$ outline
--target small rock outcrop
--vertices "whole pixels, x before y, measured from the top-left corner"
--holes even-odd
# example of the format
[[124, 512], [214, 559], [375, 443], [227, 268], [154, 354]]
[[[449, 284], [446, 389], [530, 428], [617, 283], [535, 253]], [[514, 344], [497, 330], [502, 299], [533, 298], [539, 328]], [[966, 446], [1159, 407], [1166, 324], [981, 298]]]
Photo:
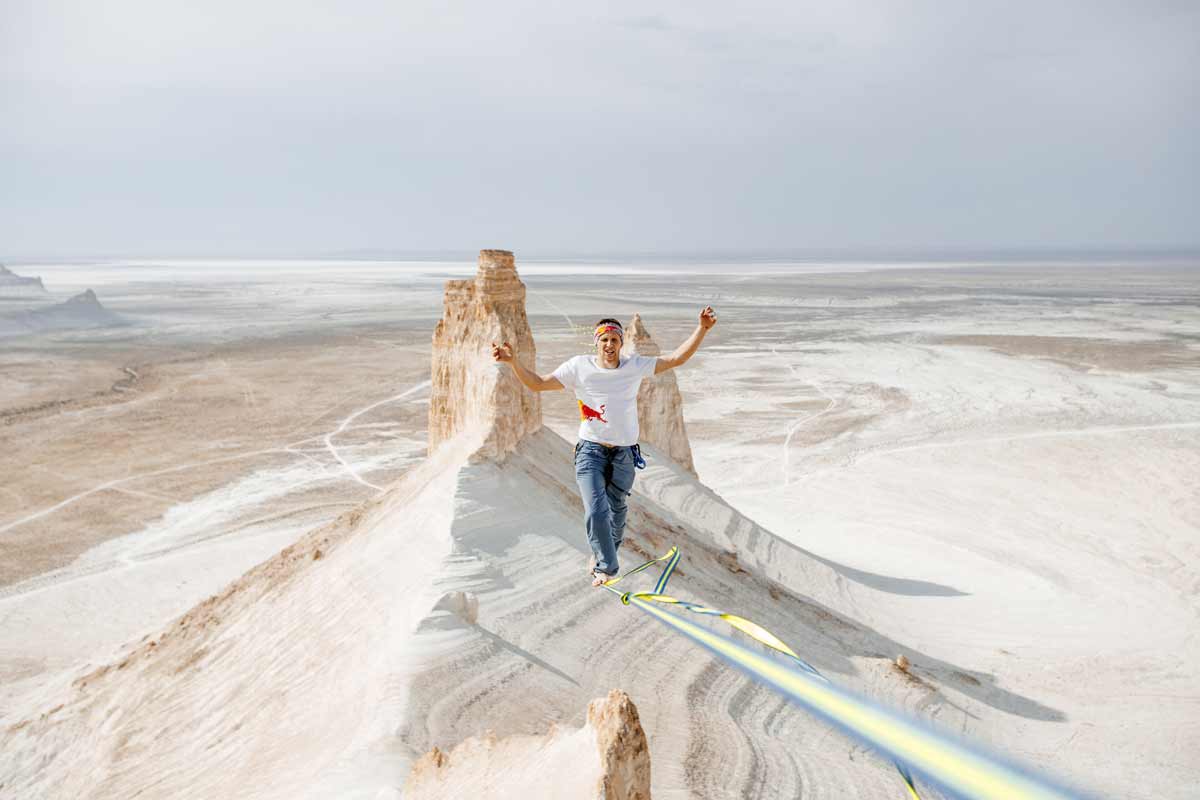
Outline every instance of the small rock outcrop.
[[462, 798], [540, 798], [570, 800], [651, 800], [651, 772], [648, 741], [631, 698], [620, 690], [612, 690], [607, 697], [596, 699], [589, 704], [586, 727], [572, 731], [554, 727], [545, 735], [518, 735], [500, 738], [490, 731], [479, 737], [470, 737], [447, 752], [435, 746], [413, 764], [404, 786], [404, 797], [410, 800], [446, 800]]
[[479, 607], [478, 597], [473, 593], [461, 591], [452, 591], [444, 594], [434, 606], [433, 611], [447, 611], [464, 622], [472, 625], [477, 623]]
[[0, 293], [11, 294], [45, 294], [46, 290], [40, 277], [24, 277], [16, 274], [0, 263]]
[[536, 349], [525, 311], [525, 287], [517, 275], [512, 252], [501, 250], [481, 250], [478, 261], [478, 272], [473, 280], [448, 280], [445, 288], [443, 317], [434, 329], [432, 355], [432, 383], [429, 416], [429, 452], [433, 453], [441, 443], [469, 428], [480, 426], [487, 434], [480, 453], [493, 457], [503, 457], [526, 435], [542, 427], [541, 400], [519, 383], [509, 368], [491, 361], [490, 343], [510, 342], [516, 361], [530, 369], [535, 369]]
[[103, 308], [100, 303], [98, 297], [92, 289], [88, 289], [83, 292], [70, 298], [61, 305], [73, 308]]
[[64, 302], [23, 312], [10, 318], [31, 332], [47, 332], [118, 326], [128, 324], [125, 319], [103, 306], [94, 292], [90, 288]]
[[[674, 372], [669, 371], [659, 375], [644, 379], [638, 392], [638, 415], [641, 440], [647, 442], [668, 456], [693, 475], [696, 473], [682, 412], [682, 400]], [[647, 356], [659, 356], [662, 349], [654, 342], [639, 315], [635, 314], [626, 331], [622, 351], [626, 355], [637, 354]]]
[[601, 760], [602, 776], [599, 797], [609, 800], [650, 800], [651, 770], [648, 743], [637, 710], [628, 694], [615, 688], [604, 698], [591, 701], [588, 710], [588, 725], [596, 731], [598, 748]]

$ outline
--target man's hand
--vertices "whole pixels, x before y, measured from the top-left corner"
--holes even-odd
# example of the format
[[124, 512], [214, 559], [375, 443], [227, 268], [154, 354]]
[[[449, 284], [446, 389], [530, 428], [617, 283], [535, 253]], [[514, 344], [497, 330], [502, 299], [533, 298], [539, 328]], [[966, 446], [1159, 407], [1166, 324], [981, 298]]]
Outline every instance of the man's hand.
[[504, 342], [502, 346], [498, 346], [493, 341], [491, 344], [491, 355], [495, 362], [513, 362], [513, 352], [509, 342]]
[[707, 306], [699, 313], [699, 326], [692, 333], [687, 340], [668, 356], [657, 358], [654, 374], [657, 375], [686, 363], [696, 351], [707, 333], [716, 323], [716, 312], [711, 306]]
[[492, 342], [491, 347], [492, 357], [496, 363], [506, 363], [521, 383], [530, 390], [537, 392], [563, 389], [564, 387], [560, 380], [552, 375], [543, 377], [528, 369], [515, 360], [513, 350], [510, 344], [506, 342], [499, 346]]

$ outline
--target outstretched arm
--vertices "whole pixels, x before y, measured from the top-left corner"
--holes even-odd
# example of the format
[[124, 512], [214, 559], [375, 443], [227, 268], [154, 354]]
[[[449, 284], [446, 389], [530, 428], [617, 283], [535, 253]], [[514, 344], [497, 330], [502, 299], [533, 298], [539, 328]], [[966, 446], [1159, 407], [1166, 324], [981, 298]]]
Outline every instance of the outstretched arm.
[[659, 358], [656, 364], [655, 371], [656, 375], [679, 366], [687, 362], [698, 349], [706, 334], [716, 323], [716, 314], [711, 306], [707, 306], [700, 312], [698, 326], [684, 343], [668, 356]]
[[520, 382], [533, 391], [537, 392], [564, 389], [563, 384], [556, 378], [552, 376], [542, 377], [526, 368], [515, 360], [511, 346], [506, 342], [499, 346], [492, 342], [492, 358], [497, 362], [507, 364], [512, 370]]

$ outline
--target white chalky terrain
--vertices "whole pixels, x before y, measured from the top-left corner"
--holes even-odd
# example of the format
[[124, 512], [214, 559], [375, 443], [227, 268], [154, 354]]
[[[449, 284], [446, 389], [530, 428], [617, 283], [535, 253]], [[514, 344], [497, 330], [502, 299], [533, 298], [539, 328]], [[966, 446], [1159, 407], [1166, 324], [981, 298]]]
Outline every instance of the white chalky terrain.
[[[1110, 796], [1185, 798], [1200, 779], [1196, 613], [1200, 398], [1195, 345], [1200, 315], [1156, 285], [1063, 309], [1063, 300], [1001, 301], [969, 320], [960, 313], [964, 297], [1013, 297], [1006, 275], [942, 276], [813, 276], [771, 281], [773, 294], [738, 277], [687, 300], [688, 311], [729, 292], [721, 323], [694, 361], [678, 372], [698, 479], [650, 445], [631, 503], [624, 568], [679, 544], [685, 554], [672, 593], [746, 616], [770, 629], [836, 682], [899, 706], [1071, 782]], [[193, 499], [195, 516], [96, 548], [67, 571], [12, 585], [0, 600], [0, 657], [11, 675], [0, 688], [0, 797], [399, 797], [413, 768], [436, 747], [454, 768], [408, 784], [415, 797], [491, 782], [503, 796], [541, 796], [531, 774], [559, 786], [590, 786], [602, 772], [585, 717], [589, 702], [618, 687], [631, 695], [648, 739], [654, 797], [904, 797], [893, 768], [586, 581], [586, 548], [571, 461], [572, 424], [543, 396], [549, 428], [487, 359], [483, 342], [518, 329], [525, 295], [491, 274], [506, 296], [465, 314], [459, 349], [436, 354], [449, 374], [378, 395], [399, 405], [435, 391], [434, 410], [453, 397], [465, 403], [423, 461], [392, 481], [378, 447], [359, 452], [347, 445], [384, 406], [347, 408], [300, 450], [371, 501], [310, 532], [283, 524], [254, 528], [255, 536], [204, 541], [202, 515], [223, 526], [221, 499]], [[670, 281], [639, 276], [637, 284], [573, 289], [546, 279], [528, 300], [544, 314], [543, 373], [581, 344], [560, 332], [576, 320], [658, 306], [644, 314], [665, 350], [692, 324], [670, 306]], [[243, 494], [270, 497], [299, 474], [282, 469], [246, 481]], [[48, 658], [53, 667], [13, 673], [11, 664]], [[906, 280], [928, 287], [913, 297], [894, 288]]]

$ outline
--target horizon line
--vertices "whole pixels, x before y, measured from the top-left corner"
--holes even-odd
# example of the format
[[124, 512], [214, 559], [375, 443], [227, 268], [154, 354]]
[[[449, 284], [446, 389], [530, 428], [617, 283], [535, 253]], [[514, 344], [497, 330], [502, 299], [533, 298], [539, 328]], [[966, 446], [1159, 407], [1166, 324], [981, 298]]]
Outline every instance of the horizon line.
[[689, 263], [744, 261], [755, 263], [816, 261], [853, 262], [866, 260], [888, 262], [962, 260], [978, 261], [1075, 260], [1082, 258], [1105, 260], [1135, 257], [1164, 259], [1175, 258], [1200, 258], [1200, 244], [1188, 245], [934, 247], [913, 246], [673, 249], [644, 248], [567, 250], [550, 248], [525, 250], [510, 247], [450, 248], [347, 248], [327, 250], [195, 251], [187, 253], [143, 250], [13, 254], [0, 257], [0, 263], [54, 263], [116, 259], [141, 260], [240, 260], [261, 261], [284, 260], [310, 261], [327, 260], [473, 262], [481, 249], [498, 249], [512, 251], [518, 260], [532, 263], [628, 261], [634, 259]]

